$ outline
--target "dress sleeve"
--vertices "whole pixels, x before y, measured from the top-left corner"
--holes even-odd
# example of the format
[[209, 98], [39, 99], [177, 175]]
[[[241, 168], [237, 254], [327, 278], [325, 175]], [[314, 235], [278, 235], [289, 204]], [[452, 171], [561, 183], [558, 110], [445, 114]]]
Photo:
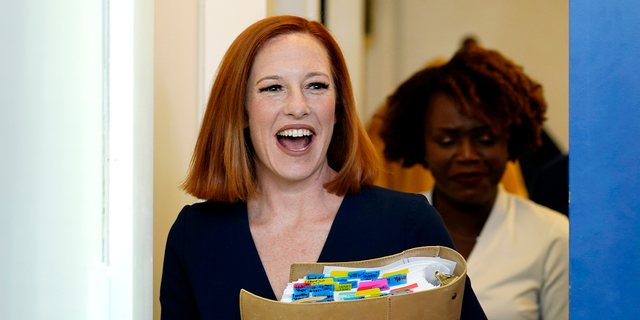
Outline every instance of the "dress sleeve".
[[549, 229], [552, 240], [547, 255], [544, 260], [543, 281], [540, 293], [541, 319], [547, 320], [556, 319], [565, 320], [569, 319], [569, 285], [568, 273], [569, 259], [568, 246], [569, 228], [568, 221], [564, 216], [560, 216], [556, 223]]
[[[409, 247], [428, 246], [432, 246], [436, 245], [449, 247], [455, 249], [454, 244], [439, 214], [428, 202], [423, 195], [417, 195], [420, 199], [416, 201], [407, 220], [407, 241]], [[487, 318], [472, 288], [470, 279], [467, 275], [460, 320], [481, 320]]]
[[160, 292], [161, 314], [161, 319], [165, 320], [180, 319], [200, 319], [195, 299], [185, 264], [184, 254], [185, 242], [185, 229], [188, 209], [189, 211], [189, 206], [185, 206], [180, 213], [170, 230], [167, 241], [165, 252]]

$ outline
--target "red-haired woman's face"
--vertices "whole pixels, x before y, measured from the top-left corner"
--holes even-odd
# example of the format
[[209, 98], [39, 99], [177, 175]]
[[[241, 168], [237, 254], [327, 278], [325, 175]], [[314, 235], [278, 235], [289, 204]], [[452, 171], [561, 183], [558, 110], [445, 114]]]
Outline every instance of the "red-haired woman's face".
[[470, 118], [460, 113], [457, 108], [457, 102], [446, 95], [441, 93], [435, 93], [430, 99], [427, 113], [425, 117], [425, 145], [426, 161], [436, 181], [434, 189], [443, 195], [461, 204], [474, 205], [480, 205], [493, 201], [497, 190], [497, 186], [504, 172], [508, 159], [507, 134], [497, 135], [488, 124], [476, 119]]
[[281, 36], [268, 40], [258, 53], [253, 64], [247, 86], [247, 100], [248, 126], [253, 146], [258, 180], [278, 181], [288, 183], [312, 178], [323, 183], [330, 170], [327, 161], [327, 153], [336, 120], [335, 115], [336, 93], [328, 55], [323, 45], [310, 35], [295, 33]]

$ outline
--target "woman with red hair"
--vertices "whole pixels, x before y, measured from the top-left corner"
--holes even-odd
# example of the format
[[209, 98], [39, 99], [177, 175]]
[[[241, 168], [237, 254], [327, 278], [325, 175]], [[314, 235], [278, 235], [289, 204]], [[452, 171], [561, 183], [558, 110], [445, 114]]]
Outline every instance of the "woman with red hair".
[[[296, 262], [317, 262], [363, 260], [394, 254], [415, 247], [431, 245], [454, 246], [439, 216], [423, 196], [398, 192], [372, 186], [377, 170], [375, 151], [356, 113], [351, 85], [343, 56], [336, 42], [321, 24], [291, 15], [263, 19], [246, 29], [233, 43], [223, 59], [212, 89], [184, 188], [188, 193], [207, 201], [184, 207], [170, 231], [166, 248], [160, 296], [163, 319], [239, 319], [239, 290], [243, 289], [265, 298], [280, 299], [288, 282], [290, 264]], [[463, 301], [463, 318], [482, 319], [484, 315], [468, 284]], [[370, 230], [380, 230], [374, 236]]]

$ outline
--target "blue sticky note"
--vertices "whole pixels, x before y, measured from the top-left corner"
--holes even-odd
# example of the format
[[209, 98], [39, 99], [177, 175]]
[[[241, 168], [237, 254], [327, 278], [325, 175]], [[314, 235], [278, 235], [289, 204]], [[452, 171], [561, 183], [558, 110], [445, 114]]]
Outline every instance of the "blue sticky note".
[[309, 287], [304, 287], [302, 288], [294, 288], [294, 294], [304, 293], [308, 293], [307, 294], [311, 292], [311, 288]]
[[325, 275], [323, 274], [307, 274], [307, 279], [324, 279], [325, 277]]
[[366, 272], [362, 274], [361, 279], [364, 280], [374, 280], [378, 278], [380, 274], [380, 271], [378, 270], [376, 271]]
[[310, 286], [310, 292], [315, 293], [325, 291], [329, 291], [333, 292], [334, 290], [334, 285], [332, 284], [320, 284], [318, 285], [314, 285]]
[[349, 280], [357, 279], [361, 279], [362, 276], [365, 272], [365, 270], [361, 270], [357, 271], [352, 271], [348, 273], [348, 276]]
[[402, 285], [407, 283], [407, 274], [399, 274], [397, 275], [396, 275], [385, 278], [383, 279], [387, 279], [388, 283], [389, 286], [393, 286]]
[[393, 295], [397, 295], [402, 294], [409, 293], [413, 292], [409, 289], [405, 290], [403, 290], [392, 292], [390, 293]]
[[354, 280], [353, 281], [349, 281], [339, 282], [341, 284], [351, 284], [351, 288], [353, 289], [358, 288], [358, 281]]
[[341, 283], [349, 280], [348, 277], [333, 277], [334, 282], [339, 283]]
[[322, 302], [333, 301], [334, 299], [334, 291], [332, 290], [324, 290], [326, 291], [321, 291], [312, 293], [312, 296], [315, 297], [322, 296], [326, 296], [326, 298], [316, 302]]
[[310, 297], [310, 293], [306, 292], [308, 293], [294, 293], [292, 296], [292, 300], [294, 301]]

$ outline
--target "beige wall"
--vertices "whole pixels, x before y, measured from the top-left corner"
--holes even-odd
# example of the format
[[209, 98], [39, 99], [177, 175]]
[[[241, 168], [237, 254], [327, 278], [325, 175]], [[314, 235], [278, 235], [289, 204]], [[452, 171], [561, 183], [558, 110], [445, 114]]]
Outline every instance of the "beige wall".
[[184, 0], [182, 1], [155, 1], [155, 72], [154, 157], [154, 319], [159, 319], [160, 308], [158, 299], [164, 249], [169, 228], [184, 205], [194, 202], [194, 198], [186, 195], [178, 188], [186, 174], [199, 126], [198, 119], [198, 68], [199, 64], [198, 49], [198, 30], [199, 0]]
[[482, 46], [498, 50], [517, 64], [523, 66], [526, 73], [543, 85], [549, 107], [546, 126], [563, 150], [568, 151], [568, 0], [515, 1], [509, 0], [487, 0], [483, 1], [467, 0], [399, 0], [395, 1], [373, 0], [374, 21], [374, 31], [368, 40], [366, 79], [367, 94], [365, 104], [365, 119], [369, 119], [373, 112], [396, 87], [430, 60], [439, 56], [450, 57], [457, 49], [463, 36], [474, 34]]
[[[474, 31], [484, 46], [498, 49], [519, 64], [534, 78], [543, 83], [550, 106], [548, 126], [564, 148], [568, 146], [568, 1], [542, 0], [531, 3], [522, 0], [517, 7], [513, 7], [514, 0], [489, 0], [481, 4], [471, 0], [447, 1], [398, 0], [394, 1], [374, 0], [374, 33], [367, 40], [364, 93], [364, 106], [359, 107], [365, 122], [386, 97], [400, 83], [427, 61], [438, 56], [450, 56], [456, 49], [462, 36]], [[200, 89], [203, 81], [200, 52], [199, 24], [201, 0], [155, 1], [155, 50], [154, 179], [154, 319], [159, 319], [160, 309], [158, 299], [164, 249], [169, 228], [182, 207], [197, 200], [178, 189], [186, 174], [199, 126], [199, 114], [202, 101]]]

